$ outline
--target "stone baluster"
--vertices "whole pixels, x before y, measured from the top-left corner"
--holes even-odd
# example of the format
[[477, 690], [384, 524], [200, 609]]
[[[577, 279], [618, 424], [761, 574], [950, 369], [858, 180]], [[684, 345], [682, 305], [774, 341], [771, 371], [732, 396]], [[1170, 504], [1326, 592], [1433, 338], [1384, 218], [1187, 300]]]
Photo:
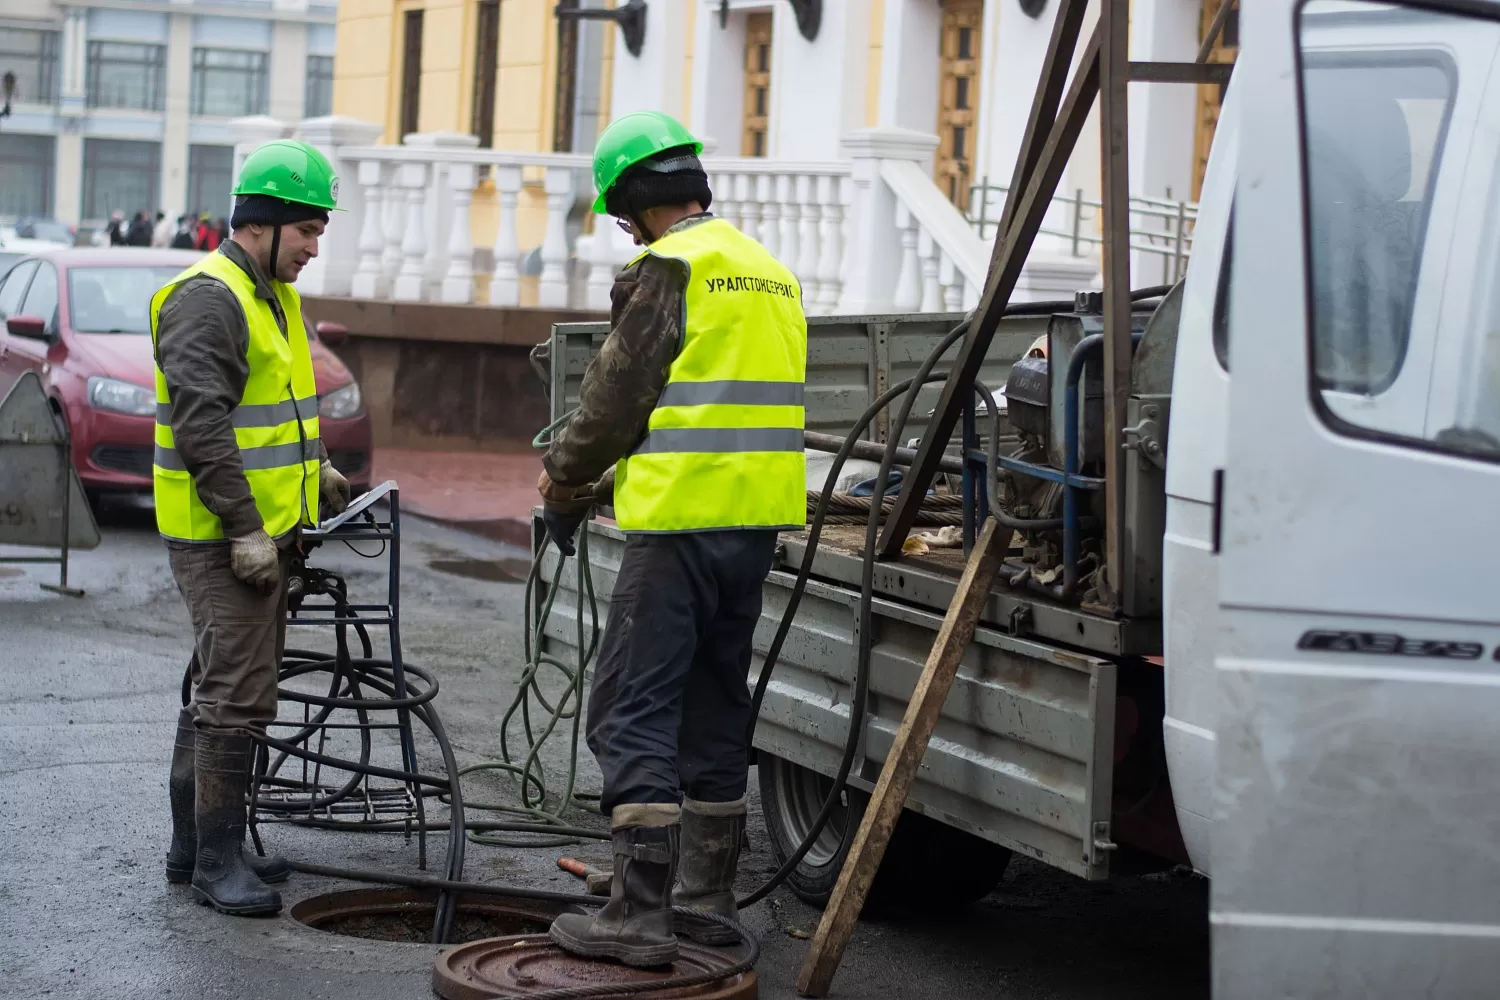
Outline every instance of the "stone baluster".
[[760, 215], [761, 221], [755, 236], [764, 247], [775, 257], [780, 258], [780, 233], [779, 222], [782, 208], [776, 199], [776, 178], [769, 174], [763, 173], [756, 176], [755, 181], [756, 198], [760, 205]]
[[818, 295], [816, 313], [827, 314], [836, 311], [842, 290], [842, 277], [844, 261], [842, 232], [844, 211], [841, 191], [843, 178], [832, 175], [822, 175], [817, 178], [817, 208], [819, 220], [819, 252], [817, 264]]
[[611, 307], [611, 291], [617, 270], [612, 245], [617, 230], [613, 218], [595, 215], [594, 220], [594, 232], [589, 238], [589, 269], [586, 287], [586, 308], [596, 311], [608, 311]]
[[815, 179], [812, 175], [802, 174], [795, 178], [795, 201], [797, 206], [798, 252], [793, 268], [802, 286], [802, 298], [805, 310], [811, 311], [818, 300], [818, 266], [819, 262], [818, 239], [818, 209], [815, 194]]
[[447, 267], [441, 288], [441, 301], [445, 303], [468, 304], [474, 300], [473, 265], [473, 246], [470, 228], [470, 207], [476, 180], [476, 167], [471, 163], [449, 163], [448, 168], [448, 186], [451, 203], [451, 217], [447, 245]]
[[895, 210], [895, 223], [900, 242], [900, 260], [893, 304], [894, 310], [898, 312], [915, 312], [921, 308], [923, 295], [922, 269], [918, 254], [918, 237], [920, 227], [915, 217], [906, 204], [898, 199]]
[[519, 306], [520, 297], [518, 264], [520, 251], [517, 224], [517, 205], [523, 182], [521, 166], [496, 165], [495, 170], [495, 188], [500, 211], [494, 248], [494, 267], [489, 288], [489, 304], [493, 306]]
[[388, 194], [394, 196], [395, 192], [387, 192], [384, 183], [386, 171], [384, 162], [376, 160], [363, 160], [358, 163], [356, 179], [364, 194], [363, 208], [358, 246], [359, 258], [351, 283], [351, 297], [367, 299], [382, 299], [387, 297], [390, 289], [389, 282], [384, 272], [382, 259], [386, 245], [384, 221], [385, 201]]
[[382, 276], [387, 287], [392, 288], [403, 261], [402, 247], [406, 225], [407, 206], [406, 199], [400, 184], [399, 164], [391, 164], [390, 175], [383, 201], [382, 220], [384, 243], [381, 261]]
[[422, 301], [424, 297], [427, 245], [424, 218], [429, 172], [429, 164], [408, 162], [399, 164], [397, 170], [399, 186], [405, 191], [405, 230], [401, 244], [402, 262], [393, 286], [392, 298], [397, 301]]
[[774, 178], [775, 192], [774, 196], [780, 212], [778, 239], [779, 256], [786, 267], [796, 273], [799, 257], [798, 231], [800, 211], [796, 197], [796, 176], [791, 174], [779, 174]]
[[726, 172], [717, 174], [711, 177], [711, 189], [714, 195], [712, 209], [716, 215], [738, 228], [740, 224], [739, 206], [736, 197], [735, 174]]
[[957, 267], [953, 259], [946, 252], [942, 252], [939, 267], [938, 280], [943, 290], [943, 312], [955, 313], [963, 311], [963, 297], [965, 281], [964, 275]]
[[572, 205], [575, 186], [575, 173], [573, 168], [548, 166], [545, 170], [544, 183], [547, 211], [546, 229], [541, 249], [542, 268], [539, 281], [538, 305], [547, 308], [566, 308], [569, 304], [568, 262], [570, 254], [567, 235], [567, 218]]
[[740, 213], [740, 231], [752, 238], [759, 238], [761, 207], [756, 199], [755, 176], [741, 173], [735, 176], [735, 195]]
[[938, 275], [941, 250], [936, 244], [930, 233], [924, 226], [918, 229], [918, 254], [922, 275], [922, 286], [920, 312], [939, 312], [942, 308], [942, 295]]

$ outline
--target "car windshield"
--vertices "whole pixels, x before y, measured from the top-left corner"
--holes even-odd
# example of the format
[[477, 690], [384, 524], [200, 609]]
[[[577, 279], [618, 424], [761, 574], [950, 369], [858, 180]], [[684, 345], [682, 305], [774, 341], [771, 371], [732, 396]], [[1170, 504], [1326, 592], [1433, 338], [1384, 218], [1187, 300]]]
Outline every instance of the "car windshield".
[[18, 237], [59, 242], [72, 245], [73, 241], [73, 235], [65, 224], [55, 220], [39, 219], [18, 221], [15, 228]]
[[181, 270], [174, 266], [143, 266], [71, 268], [68, 272], [70, 326], [75, 332], [149, 334], [149, 311], [152, 294]]

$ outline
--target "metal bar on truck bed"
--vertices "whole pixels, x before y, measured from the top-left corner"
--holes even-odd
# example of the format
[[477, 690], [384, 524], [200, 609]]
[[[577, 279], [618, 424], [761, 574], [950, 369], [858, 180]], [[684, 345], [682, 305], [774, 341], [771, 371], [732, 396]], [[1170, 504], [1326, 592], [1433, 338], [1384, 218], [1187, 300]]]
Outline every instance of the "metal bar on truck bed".
[[[836, 435], [804, 430], [804, 442], [806, 447], [821, 452], [836, 453], [844, 447], [846, 439]], [[873, 441], [859, 440], [854, 445], [849, 457], [876, 462], [882, 462], [887, 446]], [[895, 450], [893, 464], [898, 467], [910, 467], [917, 454], [915, 449], [899, 447]], [[959, 475], [962, 471], [962, 460], [948, 455], [939, 462], [939, 471]]]
[[1132, 357], [1131, 324], [1129, 165], [1128, 158], [1129, 0], [1103, 0], [1098, 29], [1101, 35], [1099, 77], [1101, 145], [1103, 156], [1103, 219], [1102, 270], [1104, 294], [1103, 370], [1104, 407], [1105, 519], [1104, 573], [1096, 579], [1100, 603], [1107, 608], [1117, 607], [1125, 573], [1124, 546], [1125, 509], [1123, 431], [1127, 421]]

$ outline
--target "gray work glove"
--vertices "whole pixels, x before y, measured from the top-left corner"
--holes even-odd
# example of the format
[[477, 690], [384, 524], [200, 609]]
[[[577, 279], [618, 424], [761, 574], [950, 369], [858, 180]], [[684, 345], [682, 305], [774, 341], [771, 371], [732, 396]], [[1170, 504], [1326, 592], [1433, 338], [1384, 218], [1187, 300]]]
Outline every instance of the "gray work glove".
[[321, 504], [335, 515], [342, 513], [348, 507], [351, 496], [351, 488], [345, 477], [333, 467], [330, 461], [324, 459], [320, 468], [320, 485], [319, 489]]
[[247, 535], [230, 539], [230, 557], [232, 570], [237, 578], [267, 595], [274, 593], [280, 582], [280, 563], [277, 547], [263, 527]]

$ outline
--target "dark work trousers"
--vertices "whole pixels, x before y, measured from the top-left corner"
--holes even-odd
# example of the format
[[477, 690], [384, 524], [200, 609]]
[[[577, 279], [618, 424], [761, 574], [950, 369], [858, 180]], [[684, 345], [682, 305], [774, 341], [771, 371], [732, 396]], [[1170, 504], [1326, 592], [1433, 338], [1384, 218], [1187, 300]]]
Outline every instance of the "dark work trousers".
[[168, 544], [169, 564], [189, 610], [194, 632], [194, 651], [190, 668], [191, 695], [188, 707], [198, 729], [238, 732], [243, 735], [262, 736], [277, 714], [279, 668], [284, 648], [287, 601], [285, 581], [294, 550], [290, 544], [282, 544], [280, 581], [274, 593], [267, 595], [238, 579], [231, 569], [229, 544]]
[[614, 591], [589, 698], [587, 740], [603, 774], [602, 808], [607, 816], [615, 805], [634, 803], [678, 803], [684, 795], [703, 802], [729, 802], [746, 794], [748, 751], [745, 736], [750, 719], [751, 696], [747, 683], [754, 631], [761, 613], [761, 586], [773, 563], [778, 538], [773, 530], [743, 530], [629, 536]]

